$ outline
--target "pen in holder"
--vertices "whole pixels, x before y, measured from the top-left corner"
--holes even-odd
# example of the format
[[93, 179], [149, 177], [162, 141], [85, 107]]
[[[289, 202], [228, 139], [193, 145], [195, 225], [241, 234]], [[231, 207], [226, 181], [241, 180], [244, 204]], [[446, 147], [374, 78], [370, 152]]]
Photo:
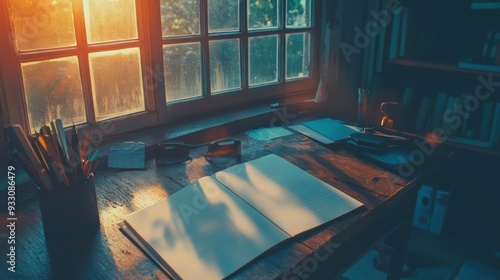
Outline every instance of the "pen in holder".
[[54, 237], [59, 238], [88, 235], [93, 233], [98, 229], [100, 224], [95, 190], [95, 186], [92, 180], [88, 180], [84, 184], [63, 188], [58, 188], [54, 190], [50, 190], [39, 188], [38, 195], [44, 230], [46, 238], [50, 238]]

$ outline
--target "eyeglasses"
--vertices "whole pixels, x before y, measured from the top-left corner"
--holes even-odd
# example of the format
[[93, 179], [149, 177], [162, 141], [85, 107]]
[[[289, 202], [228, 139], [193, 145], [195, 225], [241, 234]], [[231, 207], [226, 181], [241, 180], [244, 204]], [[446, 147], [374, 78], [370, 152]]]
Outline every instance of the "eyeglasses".
[[191, 149], [207, 146], [207, 151], [204, 155], [209, 162], [212, 158], [219, 157], [234, 157], [241, 163], [241, 141], [232, 139], [222, 139], [209, 143], [199, 144], [195, 145], [187, 144], [183, 142], [175, 141], [170, 141], [159, 143], [156, 150], [156, 163], [162, 165], [173, 164], [187, 161], [192, 159], [189, 155]]

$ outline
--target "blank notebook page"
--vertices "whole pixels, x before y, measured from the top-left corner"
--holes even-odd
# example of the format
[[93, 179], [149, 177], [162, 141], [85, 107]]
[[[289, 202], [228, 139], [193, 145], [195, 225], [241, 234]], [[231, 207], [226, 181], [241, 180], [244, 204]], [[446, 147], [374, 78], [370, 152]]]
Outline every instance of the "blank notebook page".
[[226, 277], [270, 248], [288, 238], [289, 236], [211, 177], [204, 177], [189, 185], [165, 200], [151, 206], [128, 215], [124, 219], [143, 240], [183, 279], [220, 279]]
[[293, 236], [334, 219], [361, 206], [360, 202], [280, 157], [272, 154], [267, 156], [217, 172], [213, 176], [224, 185], [272, 221], [287, 233]]

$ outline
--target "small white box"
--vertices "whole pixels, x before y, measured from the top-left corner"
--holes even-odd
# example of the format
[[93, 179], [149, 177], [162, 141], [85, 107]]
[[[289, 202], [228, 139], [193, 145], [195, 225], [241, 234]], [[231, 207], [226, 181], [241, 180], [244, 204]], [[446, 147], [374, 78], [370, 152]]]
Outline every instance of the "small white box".
[[441, 234], [446, 213], [446, 211], [449, 201], [450, 192], [442, 190], [437, 190], [433, 208], [432, 216], [430, 222], [428, 230], [433, 233], [437, 234]]
[[435, 196], [432, 187], [427, 185], [422, 185], [418, 193], [417, 198], [414, 214], [413, 221], [413, 225], [418, 228], [425, 229], [423, 230], [428, 230], [432, 215], [433, 211], [434, 200]]
[[145, 142], [125, 142], [112, 146], [108, 158], [108, 167], [113, 168], [136, 169], [145, 169]]

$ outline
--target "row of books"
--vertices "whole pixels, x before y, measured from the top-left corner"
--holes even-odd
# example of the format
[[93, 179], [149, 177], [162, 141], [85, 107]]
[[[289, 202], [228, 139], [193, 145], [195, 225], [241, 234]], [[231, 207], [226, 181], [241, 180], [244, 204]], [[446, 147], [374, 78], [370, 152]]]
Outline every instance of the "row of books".
[[389, 0], [376, 0], [372, 1], [368, 1], [368, 9], [371, 11], [366, 19], [368, 23], [366, 28], [371, 24], [375, 24], [380, 27], [377, 36], [372, 37], [366, 51], [367, 55], [365, 58], [366, 80], [370, 82], [373, 77], [373, 73], [382, 73], [385, 63], [389, 60], [404, 56], [407, 48], [406, 46], [409, 14], [410, 10], [407, 1], [402, 2], [398, 11], [390, 14], [388, 7], [391, 5]]
[[430, 9], [427, 7], [433, 2], [427, 1], [403, 1], [401, 4], [401, 12], [393, 15], [388, 34], [387, 59], [392, 60], [404, 57], [419, 60], [435, 60], [432, 58], [441, 58], [442, 53], [438, 53], [442, 39], [438, 40], [440, 31], [442, 33], [443, 26], [435, 22], [436, 18], [440, 17], [440, 7], [434, 7]]
[[[397, 59], [403, 57], [407, 57], [420, 60], [435, 60], [450, 63], [457, 63], [460, 68], [491, 72], [500, 72], [500, 29], [492, 29], [485, 32], [483, 42], [479, 44], [469, 42], [462, 38], [456, 38], [448, 34], [456, 34], [463, 26], [458, 25], [451, 27], [446, 27], [443, 25], [435, 26], [434, 20], [441, 16], [436, 11], [430, 10], [422, 3], [403, 4], [401, 12], [393, 15], [390, 27], [388, 51], [387, 56], [388, 59]], [[463, 57], [464, 54], [450, 47], [450, 41], [457, 45], [463, 44], [475, 46], [471, 48], [478, 50], [468, 54], [471, 57]], [[486, 9], [492, 5], [498, 5], [498, 1], [494, 3], [483, 1], [480, 3], [476, 3], [470, 8]], [[450, 17], [450, 20], [456, 20], [460, 19], [460, 15], [467, 14], [466, 11], [461, 11]], [[377, 55], [382, 58], [386, 55], [380, 48]], [[421, 18], [428, 18], [428, 21], [422, 21]], [[380, 67], [375, 68], [379, 71]], [[446, 28], [453, 28], [449, 30]]]
[[456, 94], [452, 94], [442, 91], [436, 92], [421, 90], [417, 90], [411, 87], [406, 87], [403, 94], [403, 99], [404, 115], [402, 123], [403, 129], [423, 133], [431, 131], [437, 128], [441, 128], [451, 141], [487, 148], [491, 148], [496, 144], [500, 143], [500, 101], [496, 100], [492, 97], [486, 100], [481, 100], [471, 93]]
[[460, 62], [458, 66], [462, 68], [485, 71], [494, 72], [500, 72], [500, 31], [488, 31], [483, 43], [483, 48], [480, 57], [476, 59], [470, 58]]
[[406, 52], [406, 48], [408, 25], [409, 7], [403, 7], [401, 13], [394, 14], [392, 24], [391, 36], [390, 41], [388, 59], [395, 59], [399, 57], [405, 56]]

